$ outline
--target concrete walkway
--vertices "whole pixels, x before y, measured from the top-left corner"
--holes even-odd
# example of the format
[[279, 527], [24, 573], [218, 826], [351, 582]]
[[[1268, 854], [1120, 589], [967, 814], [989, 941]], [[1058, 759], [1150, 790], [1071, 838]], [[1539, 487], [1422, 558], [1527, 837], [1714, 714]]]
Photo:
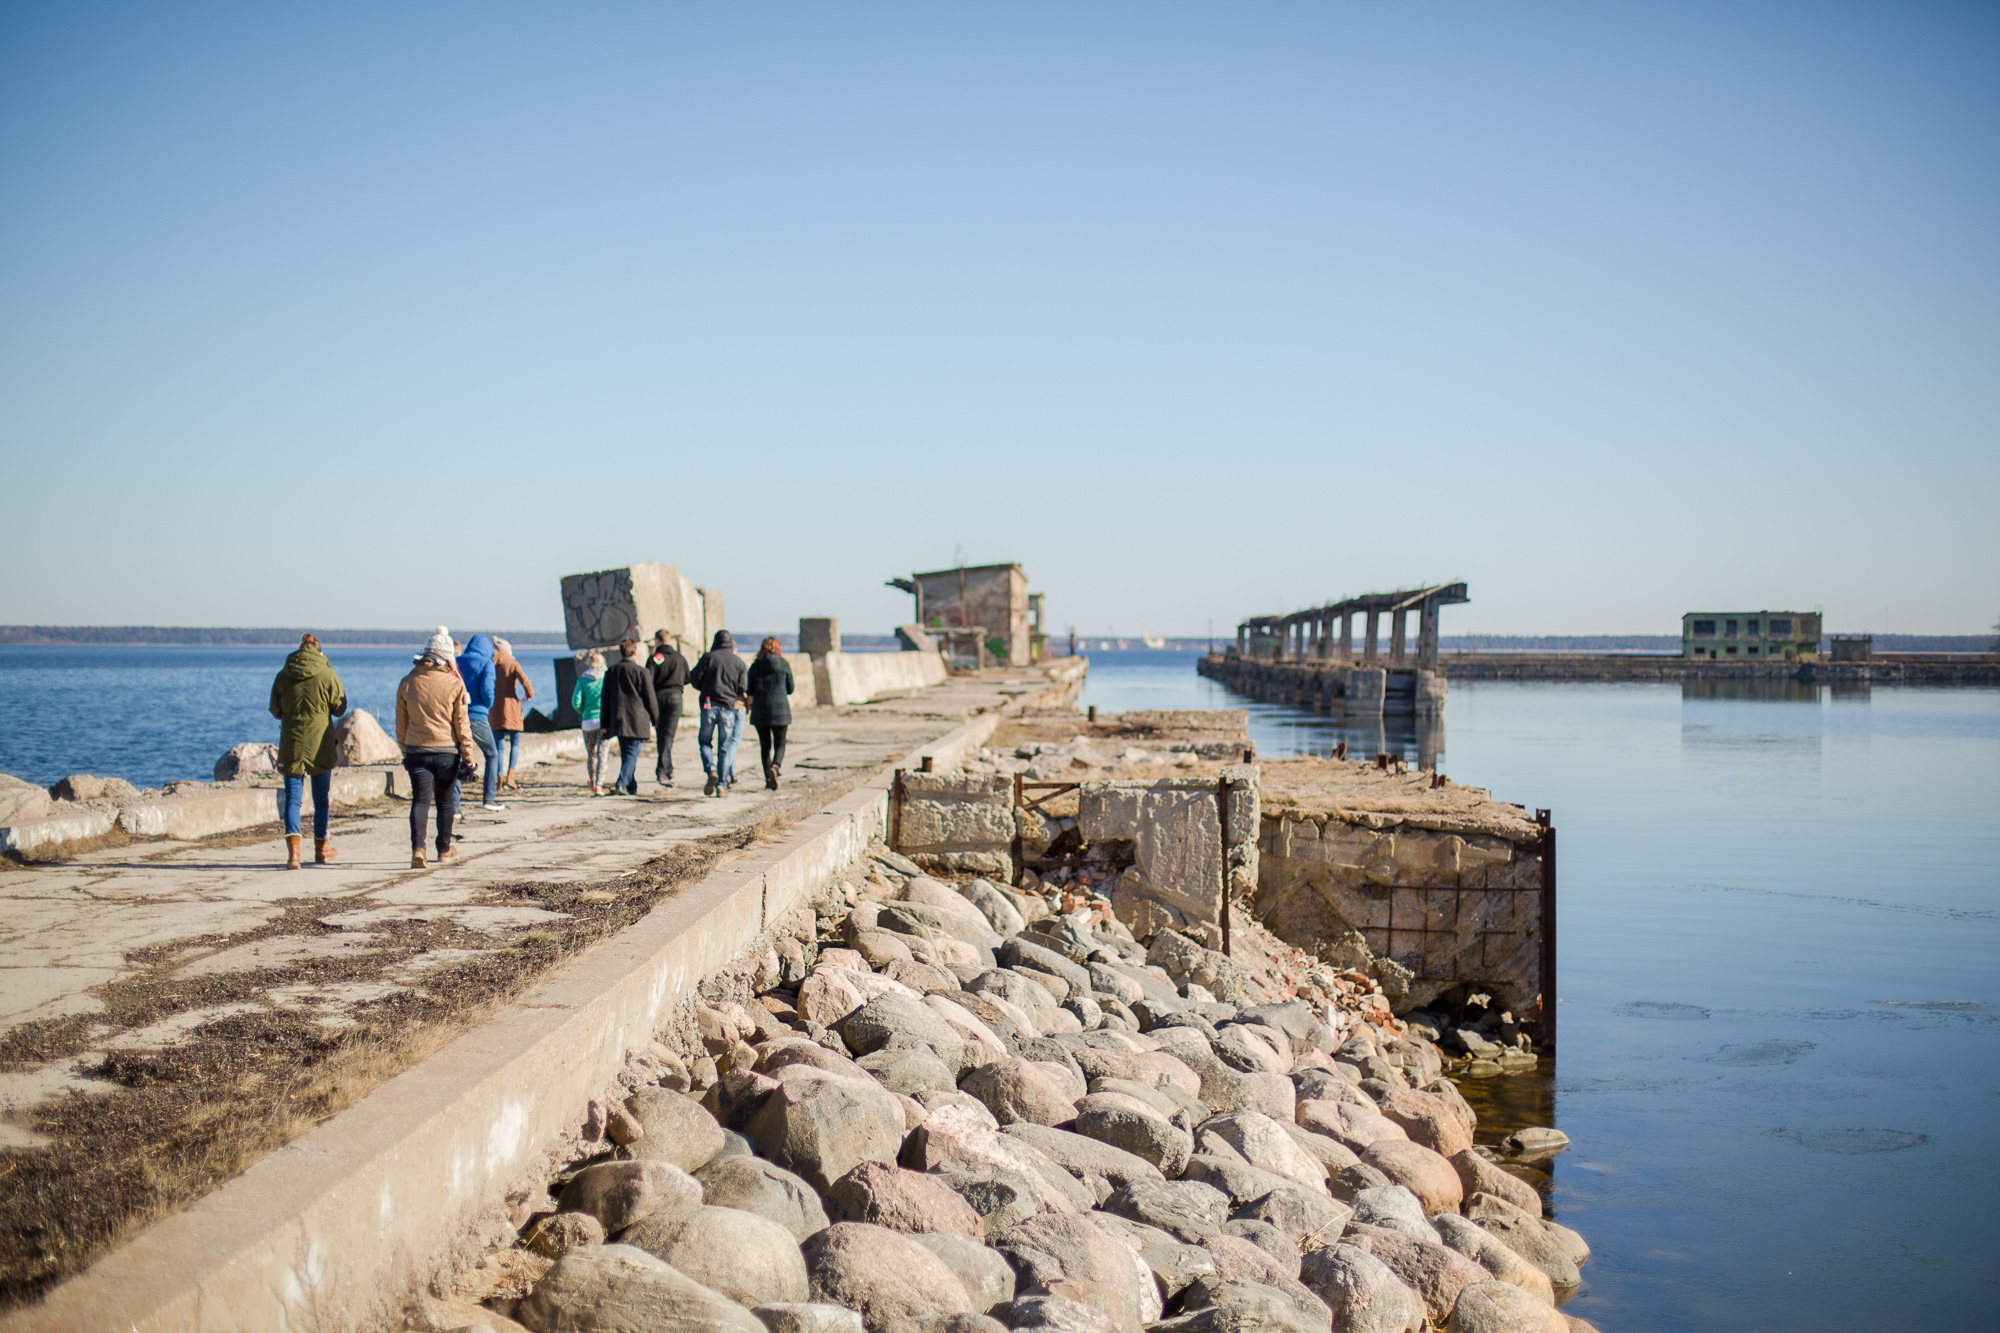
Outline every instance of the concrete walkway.
[[[833, 791], [920, 748], [974, 714], [1074, 690], [1042, 670], [993, 670], [904, 697], [855, 706], [797, 709], [781, 793], [762, 790], [754, 732], [746, 726], [736, 789], [723, 798], [704, 798], [694, 724], [684, 724], [674, 754], [676, 784], [663, 790], [654, 780], [651, 746], [642, 761], [640, 796], [591, 798], [580, 762], [544, 764], [521, 773], [525, 792], [505, 796], [506, 812], [462, 811], [459, 864], [411, 871], [406, 803], [395, 799], [335, 812], [331, 831], [340, 855], [335, 864], [287, 873], [277, 827], [203, 842], [141, 842], [52, 865], [0, 865], [0, 1038], [10, 1070], [0, 1073], [0, 1148], [33, 1149], [46, 1141], [34, 1128], [36, 1106], [66, 1089], [92, 1094], [116, 1089], [83, 1073], [111, 1050], [167, 1049], [204, 1023], [262, 1009], [293, 1010], [332, 1028], [354, 1022], [357, 1010], [403, 989], [423, 987], [426, 972], [486, 950], [507, 949], [526, 931], [563, 920], [561, 913], [505, 900], [504, 885], [611, 880], [681, 844], [752, 827], [779, 803]], [[413, 923], [448, 926], [449, 944], [412, 953], [406, 932]], [[121, 1004], [123, 988], [146, 985], [144, 1005]], [[21, 1058], [40, 1047], [63, 1052], [43, 1062]], [[220, 989], [228, 1002], [204, 1004]], [[187, 1008], [172, 1000], [184, 985]]]

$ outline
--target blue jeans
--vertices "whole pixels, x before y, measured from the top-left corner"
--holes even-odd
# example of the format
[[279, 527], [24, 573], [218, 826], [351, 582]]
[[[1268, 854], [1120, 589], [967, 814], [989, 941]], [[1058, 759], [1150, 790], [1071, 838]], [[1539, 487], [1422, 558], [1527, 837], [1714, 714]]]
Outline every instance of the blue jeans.
[[[286, 835], [299, 835], [301, 831], [302, 802], [307, 778], [287, 775], [278, 798], [278, 804]], [[315, 840], [324, 840], [327, 835], [330, 801], [330, 772], [310, 775], [314, 803], [313, 822]]]
[[470, 718], [470, 730], [475, 744], [481, 752], [484, 760], [482, 778], [484, 804], [491, 804], [495, 802], [498, 777], [498, 747], [486, 715], [481, 715]]
[[498, 751], [503, 758], [500, 768], [503, 773], [511, 773], [518, 767], [522, 736], [522, 730], [504, 730], [495, 733]]
[[617, 791], [632, 795], [637, 795], [637, 775], [639, 760], [644, 742], [643, 738], [633, 738], [620, 736], [618, 740], [620, 751], [620, 770], [615, 787]]
[[704, 773], [716, 777], [723, 787], [733, 783], [736, 753], [740, 742], [744, 715], [742, 711], [726, 705], [717, 705], [705, 699], [701, 704], [698, 740], [699, 750]]

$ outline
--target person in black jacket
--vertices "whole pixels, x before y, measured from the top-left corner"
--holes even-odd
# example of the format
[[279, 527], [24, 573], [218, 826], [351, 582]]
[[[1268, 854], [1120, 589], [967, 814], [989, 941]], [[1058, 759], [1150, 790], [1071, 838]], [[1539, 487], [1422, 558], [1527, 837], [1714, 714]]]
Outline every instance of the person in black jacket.
[[734, 779], [734, 765], [742, 727], [747, 666], [735, 650], [733, 638], [726, 629], [715, 633], [710, 650], [697, 661], [688, 679], [700, 695], [699, 749], [705, 774], [705, 795], [724, 795]]
[[689, 667], [685, 658], [673, 645], [666, 631], [656, 631], [647, 664], [658, 707], [655, 731], [656, 745], [656, 780], [663, 786], [670, 786], [673, 775], [672, 750], [683, 709], [684, 687], [688, 684]]
[[778, 639], [767, 636], [761, 643], [759, 654], [747, 671], [747, 690], [750, 700], [749, 720], [757, 731], [766, 790], [777, 791], [784, 757], [787, 732], [792, 719], [789, 697], [794, 689], [794, 677], [789, 663], [782, 654]]
[[600, 722], [605, 733], [619, 739], [621, 767], [614, 789], [628, 795], [638, 795], [637, 766], [643, 743], [652, 732], [657, 716], [658, 706], [650, 678], [637, 660], [638, 643], [627, 638], [619, 644], [621, 659], [605, 674], [600, 701]]

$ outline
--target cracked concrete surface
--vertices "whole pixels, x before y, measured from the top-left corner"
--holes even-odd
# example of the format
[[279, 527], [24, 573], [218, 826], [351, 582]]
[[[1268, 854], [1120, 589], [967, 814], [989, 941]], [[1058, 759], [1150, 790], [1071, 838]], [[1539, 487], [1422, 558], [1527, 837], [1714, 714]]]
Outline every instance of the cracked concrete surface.
[[[276, 828], [204, 841], [135, 843], [53, 864], [0, 865], [0, 1043], [78, 1016], [94, 1016], [82, 1050], [40, 1063], [19, 1058], [30, 1042], [0, 1049], [0, 1148], [34, 1148], [46, 1140], [34, 1130], [35, 1108], [53, 1094], [113, 1091], [85, 1073], [112, 1050], [167, 1048], [203, 1025], [264, 1008], [306, 1012], [328, 1028], [351, 1024], [358, 1010], [403, 988], [423, 987], [426, 972], [498, 948], [563, 914], [491, 900], [496, 885], [607, 880], [634, 869], [672, 845], [754, 825], [779, 799], [836, 786], [914, 752], [972, 715], [1051, 691], [1051, 678], [1038, 668], [960, 677], [919, 693], [853, 706], [796, 709], [781, 793], [762, 790], [754, 731], [745, 726], [736, 789], [723, 798], [703, 797], [694, 721], [684, 722], [674, 752], [675, 786], [654, 783], [651, 746], [641, 761], [641, 795], [590, 798], [581, 761], [545, 763], [521, 772], [524, 792], [503, 796], [504, 813], [461, 809], [459, 863], [411, 871], [407, 804], [395, 799], [335, 811], [330, 831], [340, 857], [330, 865], [283, 872], [284, 844]], [[118, 1024], [103, 1001], [106, 990], [143, 973], [155, 984], [271, 971], [270, 987], [222, 1006], [201, 1007], [199, 987], [189, 987], [188, 1008], [137, 1026]], [[288, 966], [326, 959], [361, 961], [381, 952], [380, 974], [318, 983], [284, 975]], [[412, 956], [387, 933], [407, 924], [442, 922], [456, 926], [451, 947]], [[315, 910], [293, 911], [302, 898]]]

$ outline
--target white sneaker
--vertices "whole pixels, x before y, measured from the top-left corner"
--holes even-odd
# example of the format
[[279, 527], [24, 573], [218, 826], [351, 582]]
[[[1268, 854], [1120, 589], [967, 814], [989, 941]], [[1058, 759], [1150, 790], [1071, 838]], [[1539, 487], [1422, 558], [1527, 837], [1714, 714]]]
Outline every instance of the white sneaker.
[[503, 812], [506, 808], [503, 804], [495, 803], [483, 803], [479, 808], [485, 811], [492, 812]]

